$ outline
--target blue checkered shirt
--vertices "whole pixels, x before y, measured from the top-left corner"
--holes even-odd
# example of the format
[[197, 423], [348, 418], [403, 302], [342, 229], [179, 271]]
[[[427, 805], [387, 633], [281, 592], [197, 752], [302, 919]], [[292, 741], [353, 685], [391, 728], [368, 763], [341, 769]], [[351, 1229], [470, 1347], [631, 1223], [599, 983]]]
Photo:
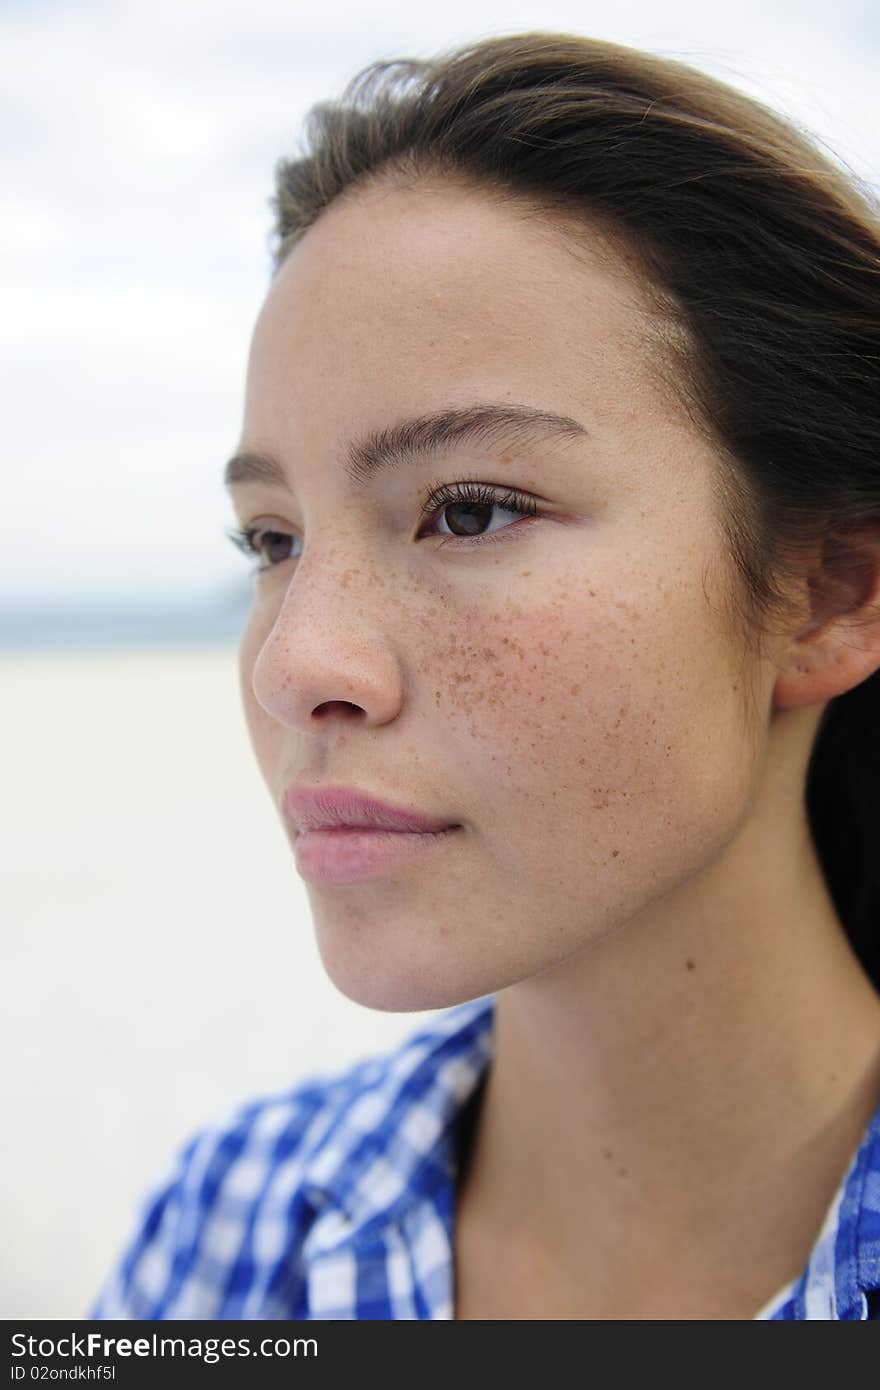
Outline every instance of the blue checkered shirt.
[[[459, 1121], [485, 1074], [492, 1050], [493, 995], [442, 1011], [391, 1051], [238, 1107], [223, 1123], [201, 1130], [185, 1146], [143, 1204], [126, 1251], [87, 1316], [100, 1319], [448, 1319], [453, 1317], [453, 1219]], [[878, 1107], [832, 1202], [804, 1270], [755, 1315], [760, 1319], [880, 1319], [880, 1111]]]

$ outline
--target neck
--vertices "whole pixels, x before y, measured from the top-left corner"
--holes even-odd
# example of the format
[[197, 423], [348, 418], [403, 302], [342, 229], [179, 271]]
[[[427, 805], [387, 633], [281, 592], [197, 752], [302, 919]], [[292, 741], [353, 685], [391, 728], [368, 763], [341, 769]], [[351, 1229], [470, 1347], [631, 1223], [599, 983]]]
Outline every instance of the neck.
[[[525, 1262], [564, 1271], [567, 1284], [595, 1300], [616, 1286], [629, 1291], [629, 1303], [660, 1275], [671, 1299], [720, 1279], [757, 1307], [801, 1270], [833, 1194], [880, 1097], [880, 999], [850, 949], [828, 894], [805, 822], [794, 816], [769, 828], [757, 813], [717, 863], [645, 914], [543, 974], [500, 991], [496, 1000], [494, 1053], [460, 1190], [461, 1205], [487, 1232], [515, 1232]], [[669, 1258], [680, 1260], [680, 1281], [669, 1278]]]

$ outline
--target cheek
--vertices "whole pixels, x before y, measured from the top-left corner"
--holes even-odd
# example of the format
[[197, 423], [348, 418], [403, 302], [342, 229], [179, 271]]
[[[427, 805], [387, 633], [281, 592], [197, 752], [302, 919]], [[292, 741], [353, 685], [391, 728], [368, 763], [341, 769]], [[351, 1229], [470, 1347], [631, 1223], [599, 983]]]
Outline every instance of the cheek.
[[475, 794], [474, 814], [503, 859], [514, 847], [519, 867], [546, 878], [549, 864], [571, 863], [572, 832], [577, 833], [582, 866], [619, 867], [625, 856], [665, 854], [687, 837], [695, 846], [737, 808], [749, 786], [748, 736], [731, 645], [697, 594], [670, 596], [656, 591], [642, 601], [625, 601], [616, 596], [625, 585], [594, 587], [583, 576], [554, 583], [541, 604], [526, 603], [522, 591], [493, 614], [459, 615], [455, 633], [445, 631], [435, 647], [435, 699], [466, 746], [451, 750], [462, 759], [461, 785]]

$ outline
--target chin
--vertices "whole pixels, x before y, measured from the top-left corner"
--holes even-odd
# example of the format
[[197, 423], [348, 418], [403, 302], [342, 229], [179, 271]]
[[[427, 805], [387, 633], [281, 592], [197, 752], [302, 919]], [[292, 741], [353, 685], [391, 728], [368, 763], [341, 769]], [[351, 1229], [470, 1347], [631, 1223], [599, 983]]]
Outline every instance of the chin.
[[327, 934], [319, 931], [317, 939], [319, 953], [325, 970], [332, 983], [345, 997], [365, 1007], [384, 1012], [416, 1012], [437, 1010], [466, 1002], [492, 992], [498, 987], [498, 980], [477, 972], [449, 968], [449, 961], [426, 960], [424, 955], [417, 959], [412, 952], [395, 954], [378, 946], [362, 952], [327, 938]]

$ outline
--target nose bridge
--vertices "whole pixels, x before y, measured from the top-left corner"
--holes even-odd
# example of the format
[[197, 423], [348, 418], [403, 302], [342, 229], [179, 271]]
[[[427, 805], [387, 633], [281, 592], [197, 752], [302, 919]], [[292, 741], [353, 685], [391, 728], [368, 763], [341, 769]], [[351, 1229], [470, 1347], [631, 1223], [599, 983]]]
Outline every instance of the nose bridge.
[[376, 547], [369, 544], [363, 526], [359, 527], [352, 521], [338, 526], [329, 537], [305, 546], [296, 561], [282, 598], [275, 626], [291, 624], [302, 630], [305, 625], [315, 623], [319, 633], [331, 623], [341, 632], [350, 624], [355, 630], [373, 625], [374, 617], [384, 610], [388, 583], [387, 573], [379, 559]]
[[273, 717], [291, 726], [312, 727], [314, 714], [324, 705], [358, 706], [373, 721], [391, 718], [401, 698], [403, 685], [393, 637], [388, 627], [388, 584], [375, 558], [339, 539], [300, 556], [272, 621], [254, 660], [252, 683], [255, 697]]

